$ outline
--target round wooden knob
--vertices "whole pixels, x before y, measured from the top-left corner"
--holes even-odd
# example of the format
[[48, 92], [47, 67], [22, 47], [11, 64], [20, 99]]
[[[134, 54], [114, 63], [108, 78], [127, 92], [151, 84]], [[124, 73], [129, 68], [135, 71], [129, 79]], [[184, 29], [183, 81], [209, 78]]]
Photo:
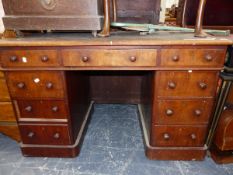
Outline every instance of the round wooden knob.
[[29, 134], [28, 132], [28, 137], [31, 138], [32, 138], [36, 135], [35, 134], [34, 132], [30, 132]]
[[170, 139], [170, 135], [167, 133], [164, 134], [164, 139], [167, 140], [169, 140]]
[[42, 62], [48, 62], [49, 60], [50, 59], [46, 56], [42, 56], [41, 59]]
[[191, 134], [191, 138], [192, 140], [196, 140], [196, 138], [197, 138], [195, 134]]
[[17, 56], [11, 56], [10, 59], [11, 62], [16, 62], [18, 60]]
[[53, 137], [55, 138], [53, 139], [59, 139], [60, 138], [60, 134], [59, 133], [55, 133]]
[[27, 106], [25, 109], [25, 111], [30, 112], [32, 111], [32, 106]]
[[22, 82], [21, 82], [17, 84], [17, 86], [20, 90], [21, 89], [25, 88], [25, 84]]
[[200, 88], [204, 90], [205, 89], [207, 88], [207, 84], [203, 82], [200, 82], [199, 85]]
[[172, 60], [175, 62], [179, 61], [179, 57], [180, 56], [176, 55], [172, 57]]
[[195, 109], [195, 114], [196, 116], [200, 116], [202, 113], [202, 111], [197, 109], [196, 111]]
[[54, 112], [58, 112], [58, 108], [59, 109], [57, 106], [53, 106], [55, 107], [52, 107], [52, 111]]
[[213, 59], [211, 55], [207, 54], [205, 57], [206, 60], [208, 61], [212, 61]]
[[46, 84], [46, 88], [48, 89], [52, 89], [53, 87], [53, 83], [49, 82]]
[[168, 86], [170, 89], [175, 89], [176, 87], [176, 83], [174, 82], [170, 82], [169, 81]]
[[131, 62], [134, 62], [138, 59], [134, 56], [132, 56], [129, 58]]
[[83, 63], [84, 62], [88, 62], [89, 61], [89, 57], [85, 56], [83, 57], [82, 58]]
[[52, 0], [44, 0], [45, 4], [50, 5], [52, 2]]
[[172, 116], [174, 113], [174, 111], [170, 109], [167, 109], [166, 112], [167, 117], [168, 116]]

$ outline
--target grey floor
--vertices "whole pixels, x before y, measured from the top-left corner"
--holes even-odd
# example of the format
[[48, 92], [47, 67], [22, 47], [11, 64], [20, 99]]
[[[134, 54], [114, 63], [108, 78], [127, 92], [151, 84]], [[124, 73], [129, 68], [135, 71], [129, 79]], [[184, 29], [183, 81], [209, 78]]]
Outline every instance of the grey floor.
[[210, 158], [206, 158], [203, 162], [164, 161], [151, 161], [146, 158], [144, 154], [143, 142], [137, 114], [137, 107], [133, 105], [95, 105], [94, 110], [87, 134], [86, 134], [80, 156], [74, 159], [50, 158], [24, 158], [21, 154], [18, 144], [5, 136], [0, 134], [0, 175], [75, 175], [126, 175], [195, 175], [233, 175], [233, 164], [225, 165], [216, 165]]

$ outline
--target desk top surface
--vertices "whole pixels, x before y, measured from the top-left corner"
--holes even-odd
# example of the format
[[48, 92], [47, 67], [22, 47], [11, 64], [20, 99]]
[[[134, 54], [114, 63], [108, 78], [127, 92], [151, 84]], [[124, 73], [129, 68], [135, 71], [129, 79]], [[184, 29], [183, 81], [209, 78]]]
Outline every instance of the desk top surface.
[[227, 37], [221, 36], [220, 37], [210, 36], [206, 38], [198, 38], [194, 37], [193, 33], [171, 32], [158, 32], [154, 34], [150, 35], [142, 36], [137, 32], [113, 32], [110, 37], [102, 38], [98, 38], [100, 37], [95, 38], [89, 33], [82, 34], [80, 33], [63, 33], [41, 34], [36, 34], [19, 38], [9, 39], [0, 39], [0, 46], [140, 46], [157, 46], [168, 45], [166, 46], [173, 45], [233, 45], [233, 35]]

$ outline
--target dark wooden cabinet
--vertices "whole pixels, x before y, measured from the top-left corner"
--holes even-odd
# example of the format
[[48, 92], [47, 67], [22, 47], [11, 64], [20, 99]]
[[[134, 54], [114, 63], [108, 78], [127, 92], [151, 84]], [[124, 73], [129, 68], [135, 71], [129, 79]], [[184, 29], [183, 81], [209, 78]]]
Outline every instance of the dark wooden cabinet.
[[103, 13], [104, 15], [103, 6], [103, 0], [80, 0], [76, 1], [72, 0], [19, 0], [3, 0], [3, 4], [5, 15], [3, 19], [4, 25], [6, 29], [17, 30], [88, 30], [92, 31], [96, 30], [101, 30], [103, 25]]

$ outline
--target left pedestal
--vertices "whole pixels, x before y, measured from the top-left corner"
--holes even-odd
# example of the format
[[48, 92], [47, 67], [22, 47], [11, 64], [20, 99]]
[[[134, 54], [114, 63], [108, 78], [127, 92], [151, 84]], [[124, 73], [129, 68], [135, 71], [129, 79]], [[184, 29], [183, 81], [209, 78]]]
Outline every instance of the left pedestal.
[[71, 72], [57, 71], [13, 71], [11, 72], [7, 71], [6, 76], [11, 96], [13, 100], [16, 113], [22, 141], [21, 146], [22, 152], [24, 156], [63, 157], [74, 157], [78, 155], [80, 149], [82, 138], [91, 109], [92, 104], [88, 99], [88, 90], [79, 86], [79, 85], [88, 86], [88, 77], [84, 77], [81, 73], [78, 75]]

